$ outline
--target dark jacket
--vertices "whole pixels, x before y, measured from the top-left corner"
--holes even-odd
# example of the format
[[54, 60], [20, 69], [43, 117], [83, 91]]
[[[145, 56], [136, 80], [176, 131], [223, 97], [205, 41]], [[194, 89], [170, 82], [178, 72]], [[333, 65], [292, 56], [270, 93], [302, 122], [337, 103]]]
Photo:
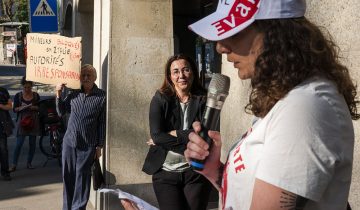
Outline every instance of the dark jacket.
[[84, 89], [75, 90], [65, 98], [56, 98], [56, 103], [58, 115], [62, 116], [66, 113], [70, 113], [66, 131], [62, 141], [71, 147], [82, 148], [101, 146], [103, 146], [105, 141], [106, 121], [106, 92], [94, 85], [89, 94], [85, 94]]
[[[188, 141], [188, 136], [192, 129], [186, 130], [182, 130], [181, 124], [181, 107], [179, 101], [176, 96], [170, 97], [165, 95], [157, 91], [153, 97], [150, 106], [149, 117], [150, 131], [151, 137], [156, 145], [157, 146], [150, 146], [145, 162], [142, 169], [147, 174], [151, 175], [158, 171], [162, 166], [165, 160], [168, 151], [172, 151], [183, 155]], [[203, 95], [192, 95], [188, 108], [188, 119], [190, 124], [195, 121], [200, 121], [202, 118], [206, 103], [206, 97]], [[172, 130], [176, 130], [177, 138], [167, 133]]]

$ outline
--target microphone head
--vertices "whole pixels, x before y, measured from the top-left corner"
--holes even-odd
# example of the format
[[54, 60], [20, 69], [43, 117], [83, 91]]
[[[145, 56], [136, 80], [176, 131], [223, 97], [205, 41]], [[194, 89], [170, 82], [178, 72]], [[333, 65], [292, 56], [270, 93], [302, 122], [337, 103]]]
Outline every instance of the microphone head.
[[230, 86], [230, 78], [227, 76], [220, 74], [213, 74], [210, 82], [208, 88], [208, 92], [212, 94], [223, 94], [228, 95], [229, 90]]
[[228, 94], [230, 86], [230, 78], [227, 76], [220, 74], [213, 74], [208, 88], [207, 101], [206, 106], [211, 108], [215, 108], [216, 109], [221, 110], [222, 107]]

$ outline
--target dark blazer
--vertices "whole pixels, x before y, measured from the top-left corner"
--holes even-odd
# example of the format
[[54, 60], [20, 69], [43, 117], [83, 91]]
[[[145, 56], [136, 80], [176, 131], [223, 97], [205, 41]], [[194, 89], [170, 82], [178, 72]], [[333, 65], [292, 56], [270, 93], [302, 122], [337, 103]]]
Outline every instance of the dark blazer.
[[[147, 174], [151, 175], [161, 169], [166, 157], [168, 151], [172, 151], [183, 155], [188, 141], [188, 136], [192, 129], [186, 130], [182, 130], [181, 124], [181, 107], [178, 98], [175, 96], [170, 97], [157, 91], [153, 97], [150, 106], [149, 117], [150, 131], [151, 137], [156, 145], [150, 147], [142, 169]], [[188, 107], [188, 119], [191, 127], [192, 122], [201, 120], [206, 104], [206, 99], [205, 95], [192, 95]], [[167, 133], [172, 130], [176, 130], [177, 138]]]

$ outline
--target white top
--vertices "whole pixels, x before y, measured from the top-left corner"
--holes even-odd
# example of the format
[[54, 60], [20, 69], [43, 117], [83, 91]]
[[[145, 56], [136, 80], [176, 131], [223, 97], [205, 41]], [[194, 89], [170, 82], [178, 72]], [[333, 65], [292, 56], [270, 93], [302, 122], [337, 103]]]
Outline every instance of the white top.
[[[185, 157], [181, 154], [172, 151], [168, 151], [165, 161], [164, 161], [162, 169], [166, 171], [177, 172], [182, 172], [189, 168], [190, 168], [190, 166], [187, 161]], [[186, 130], [190, 129], [189, 128], [188, 111], [188, 103], [184, 103], [180, 102], [181, 109], [181, 113], [183, 128], [181, 129]]]
[[225, 167], [222, 186], [222, 192], [223, 209], [247, 210], [250, 208], [254, 183], [256, 178], [293, 193], [309, 199], [305, 208], [307, 210], [345, 210], [347, 203], [351, 179], [354, 142], [354, 132], [351, 117], [344, 99], [338, 92], [335, 85], [327, 80], [318, 78], [313, 78], [296, 87], [285, 97], [277, 103], [263, 119], [259, 119], [248, 132], [235, 146], [229, 154]]

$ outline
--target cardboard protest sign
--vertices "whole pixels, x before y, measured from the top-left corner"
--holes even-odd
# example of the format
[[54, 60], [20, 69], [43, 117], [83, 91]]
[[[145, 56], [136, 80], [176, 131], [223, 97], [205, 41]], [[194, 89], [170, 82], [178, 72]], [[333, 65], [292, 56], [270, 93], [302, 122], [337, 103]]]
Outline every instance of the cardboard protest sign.
[[81, 54], [81, 37], [76, 37], [72, 38], [51, 34], [29, 33], [27, 35], [27, 43], [26, 78], [31, 81], [38, 82], [45, 84], [51, 84], [55, 85], [61, 83], [66, 83], [68, 88], [79, 89], [80, 87], [80, 72], [82, 55]]

